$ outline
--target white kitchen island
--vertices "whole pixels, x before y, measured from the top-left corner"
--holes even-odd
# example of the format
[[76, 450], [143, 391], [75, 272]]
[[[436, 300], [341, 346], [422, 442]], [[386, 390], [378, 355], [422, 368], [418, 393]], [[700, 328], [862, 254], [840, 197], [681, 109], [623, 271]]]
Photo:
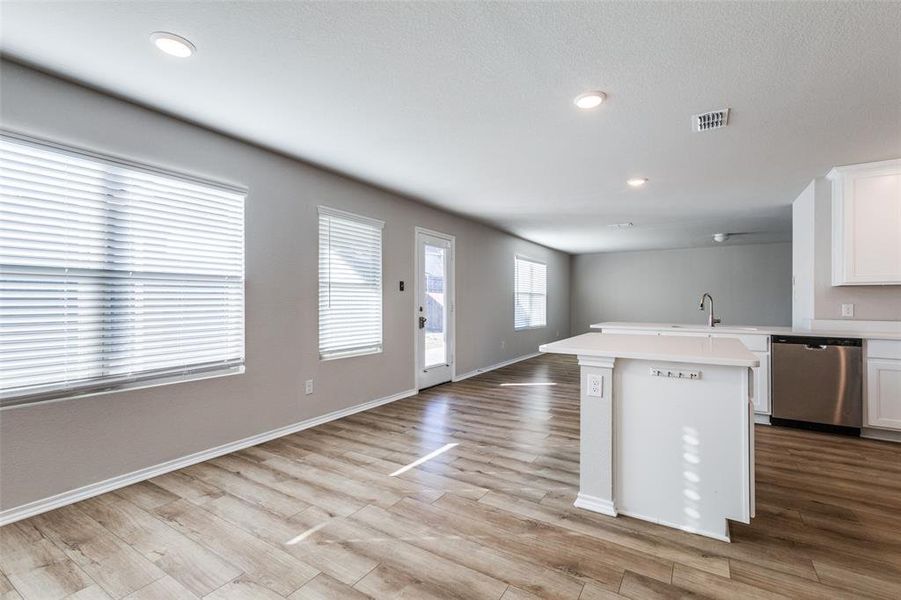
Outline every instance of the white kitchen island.
[[728, 519], [749, 523], [754, 511], [753, 408], [749, 399], [749, 369], [758, 366], [758, 359], [736, 338], [650, 336], [589, 333], [540, 346], [541, 352], [577, 355], [581, 370], [580, 416], [580, 489], [575, 506], [613, 516], [624, 514], [729, 542]]

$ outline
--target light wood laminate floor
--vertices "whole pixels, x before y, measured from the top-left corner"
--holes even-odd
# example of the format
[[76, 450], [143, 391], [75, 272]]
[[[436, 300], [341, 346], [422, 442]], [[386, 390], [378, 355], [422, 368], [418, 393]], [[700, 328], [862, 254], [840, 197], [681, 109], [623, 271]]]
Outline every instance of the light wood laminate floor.
[[[548, 598], [592, 600], [618, 598], [901, 598], [901, 445], [757, 426], [757, 517], [751, 525], [733, 525], [731, 545], [625, 517], [611, 518], [572, 508], [578, 481], [578, 366], [568, 357], [544, 356], [454, 384], [431, 388], [420, 395], [200, 464], [4, 527], [0, 532], [0, 598], [154, 599], [473, 598], [513, 600]], [[405, 466], [443, 448], [428, 461], [410, 468]]]

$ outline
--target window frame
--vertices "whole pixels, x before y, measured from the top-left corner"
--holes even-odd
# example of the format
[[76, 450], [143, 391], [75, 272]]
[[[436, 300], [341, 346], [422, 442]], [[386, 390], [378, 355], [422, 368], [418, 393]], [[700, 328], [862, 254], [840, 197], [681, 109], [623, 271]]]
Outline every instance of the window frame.
[[[321, 204], [317, 209], [317, 217], [316, 221], [317, 233], [317, 350], [320, 361], [329, 361], [384, 353], [384, 232], [385, 222], [381, 220], [351, 212], [326, 206]], [[377, 347], [368, 347], [344, 350], [336, 350], [324, 353], [322, 349], [322, 320], [321, 299], [323, 282], [321, 276], [322, 261], [321, 250], [322, 243], [320, 225], [322, 216], [358, 223], [371, 227], [379, 232], [379, 283], [378, 287], [379, 307], [379, 342]]]
[[[514, 254], [514, 267], [513, 290], [514, 331], [525, 331], [545, 328], [548, 326], [547, 319], [548, 298], [547, 281], [548, 266], [546, 261], [541, 260], [522, 254]], [[545, 279], [544, 294], [537, 294], [533, 292], [528, 293], [532, 295], [542, 296], [544, 299], [544, 323], [539, 325], [516, 326], [516, 315], [517, 297], [518, 295], [516, 282], [517, 283], [518, 264], [519, 260], [543, 266], [545, 270]]]
[[241, 260], [242, 318], [241, 327], [242, 345], [240, 363], [179, 373], [155, 373], [137, 374], [131, 380], [112, 376], [106, 381], [99, 379], [93, 384], [74, 387], [62, 387], [24, 394], [8, 396], [0, 389], [0, 411], [33, 405], [150, 388], [178, 383], [245, 374], [246, 367], [246, 215], [248, 188], [215, 181], [172, 169], [159, 167], [75, 146], [52, 141], [0, 127], [0, 139], [30, 147], [46, 152], [53, 152], [68, 157], [102, 163], [113, 169], [125, 169], [149, 175], [179, 180], [193, 185], [207, 187], [218, 191], [241, 196], [243, 204], [241, 230]]

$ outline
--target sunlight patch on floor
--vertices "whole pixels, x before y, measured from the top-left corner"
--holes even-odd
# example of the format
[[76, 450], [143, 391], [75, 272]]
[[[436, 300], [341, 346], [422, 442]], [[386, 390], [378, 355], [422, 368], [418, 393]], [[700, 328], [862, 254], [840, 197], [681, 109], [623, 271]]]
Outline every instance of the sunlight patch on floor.
[[427, 454], [390, 474], [393, 477], [408, 471], [449, 450], [458, 445], [458, 443], [449, 443], [442, 447]]
[[284, 543], [287, 545], [295, 545], [308, 537], [328, 524], [328, 520], [315, 526], [307, 530], [295, 537]]

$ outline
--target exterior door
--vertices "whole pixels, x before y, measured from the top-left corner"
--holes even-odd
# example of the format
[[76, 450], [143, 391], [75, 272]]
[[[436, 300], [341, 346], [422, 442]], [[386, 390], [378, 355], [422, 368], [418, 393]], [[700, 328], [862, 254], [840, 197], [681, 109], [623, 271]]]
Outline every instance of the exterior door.
[[452, 380], [454, 369], [454, 237], [417, 228], [416, 233], [416, 297], [414, 321], [417, 343], [416, 377], [417, 387], [422, 389]]

